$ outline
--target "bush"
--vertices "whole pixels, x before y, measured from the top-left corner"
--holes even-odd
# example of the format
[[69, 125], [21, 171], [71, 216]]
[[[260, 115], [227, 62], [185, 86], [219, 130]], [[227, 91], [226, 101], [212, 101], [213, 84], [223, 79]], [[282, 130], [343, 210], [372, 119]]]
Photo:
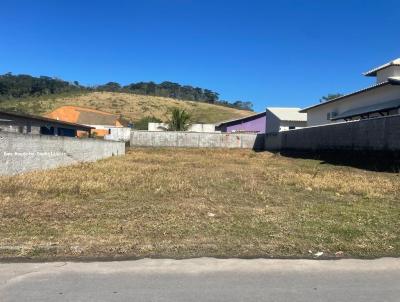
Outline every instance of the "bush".
[[156, 123], [160, 123], [163, 122], [159, 119], [155, 117], [151, 116], [147, 116], [142, 118], [136, 122], [134, 122], [133, 128], [137, 130], [148, 130], [148, 123], [152, 122]]

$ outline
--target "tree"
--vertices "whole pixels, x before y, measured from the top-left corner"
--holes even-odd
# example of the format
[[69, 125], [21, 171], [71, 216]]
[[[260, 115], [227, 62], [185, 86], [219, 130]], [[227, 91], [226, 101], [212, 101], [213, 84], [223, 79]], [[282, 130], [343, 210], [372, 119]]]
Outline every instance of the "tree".
[[340, 97], [344, 95], [340, 93], [332, 93], [334, 94], [329, 94], [325, 96], [323, 96], [320, 100], [321, 104], [323, 102], [326, 102]]
[[215, 103], [219, 98], [219, 94], [210, 90], [206, 89], [204, 89], [204, 95], [206, 102], [211, 103]]
[[244, 110], [254, 111], [253, 110], [253, 106], [252, 102], [246, 101], [236, 101], [233, 103], [233, 107], [238, 108]]
[[147, 116], [142, 118], [136, 122], [134, 122], [134, 129], [139, 130], [148, 130], [148, 123], [152, 122], [157, 123], [159, 123], [163, 122], [159, 119], [155, 117], [151, 116]]
[[183, 110], [176, 108], [174, 108], [171, 113], [171, 118], [169, 122], [169, 131], [185, 131], [188, 129], [190, 117], [190, 114]]
[[121, 85], [119, 83], [113, 82], [109, 82], [103, 85], [98, 86], [97, 88], [99, 91], [116, 92], [120, 91], [121, 89]]
[[85, 87], [77, 86], [65, 81], [58, 79], [45, 76], [35, 77], [28, 75], [15, 75], [8, 73], [0, 76], [0, 99], [7, 99], [27, 97], [44, 95], [51, 94], [56, 94], [66, 92], [70, 92], [83, 90], [87, 89]]

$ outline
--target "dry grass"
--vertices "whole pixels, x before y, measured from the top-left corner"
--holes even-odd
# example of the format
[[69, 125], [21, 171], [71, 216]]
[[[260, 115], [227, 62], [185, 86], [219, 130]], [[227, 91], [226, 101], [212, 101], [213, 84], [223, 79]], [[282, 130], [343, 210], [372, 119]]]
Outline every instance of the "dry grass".
[[171, 108], [178, 107], [184, 109], [191, 113], [193, 122], [210, 123], [214, 123], [250, 115], [255, 113], [247, 111], [198, 102], [182, 101], [170, 98], [159, 97], [138, 95], [123, 93], [97, 92], [65, 97], [43, 97], [21, 100], [5, 101], [0, 104], [0, 108], [7, 109], [15, 109], [25, 112], [35, 114], [42, 114], [50, 112], [57, 108], [65, 105], [69, 105], [87, 107], [120, 115], [129, 120], [136, 121], [144, 117], [153, 116], [164, 121], [168, 120]]
[[13, 257], [45, 258], [118, 256], [141, 257], [172, 257], [215, 256], [229, 257], [310, 256], [309, 251], [321, 251], [328, 256], [342, 250], [345, 256], [363, 257], [400, 256], [400, 184], [398, 174], [368, 172], [352, 168], [334, 166], [311, 160], [285, 158], [267, 152], [259, 153], [241, 150], [157, 149], [133, 149], [124, 157], [117, 157], [97, 162], [9, 177], [0, 177], [0, 254], [2, 258]]

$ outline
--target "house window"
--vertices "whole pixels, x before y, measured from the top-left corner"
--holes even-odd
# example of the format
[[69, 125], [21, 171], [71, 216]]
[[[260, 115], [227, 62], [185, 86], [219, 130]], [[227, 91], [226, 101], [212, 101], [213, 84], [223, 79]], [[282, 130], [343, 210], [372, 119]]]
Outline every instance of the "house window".
[[330, 111], [332, 112], [328, 112], [327, 115], [327, 120], [331, 120], [337, 116], [339, 114], [335, 111]]

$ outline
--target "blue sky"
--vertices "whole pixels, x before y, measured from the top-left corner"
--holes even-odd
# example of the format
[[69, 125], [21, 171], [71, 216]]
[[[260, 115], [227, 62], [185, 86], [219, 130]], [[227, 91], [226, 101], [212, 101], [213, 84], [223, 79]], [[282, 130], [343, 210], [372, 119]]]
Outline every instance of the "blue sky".
[[323, 94], [339, 92], [345, 93], [370, 85], [374, 79], [361, 77], [362, 72], [400, 56], [400, 43], [396, 32], [400, 18], [398, 1], [355, 1], [351, 0], [319, 1], [223, 1], [193, 0], [99, 1], [2, 0], [0, 12], [0, 73], [7, 72], [54, 76], [91, 85], [114, 81], [124, 84], [140, 81], [153, 81], [160, 82], [166, 80], [208, 88], [221, 93], [221, 98], [229, 100], [251, 100], [259, 112], [267, 106], [294, 106], [303, 107], [317, 102]]

